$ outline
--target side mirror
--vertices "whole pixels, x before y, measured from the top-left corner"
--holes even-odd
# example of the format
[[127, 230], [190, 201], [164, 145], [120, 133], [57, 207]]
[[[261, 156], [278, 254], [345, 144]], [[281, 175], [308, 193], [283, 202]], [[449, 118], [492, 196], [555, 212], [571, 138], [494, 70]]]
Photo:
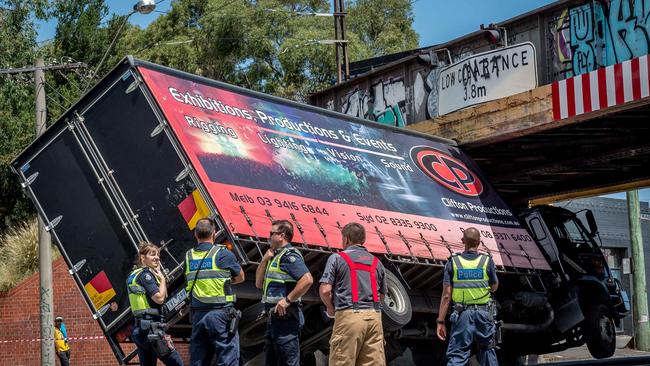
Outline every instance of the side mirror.
[[592, 211], [591, 210], [587, 210], [585, 214], [589, 228], [591, 237], [592, 236], [594, 236], [598, 233], [598, 229], [596, 221]]

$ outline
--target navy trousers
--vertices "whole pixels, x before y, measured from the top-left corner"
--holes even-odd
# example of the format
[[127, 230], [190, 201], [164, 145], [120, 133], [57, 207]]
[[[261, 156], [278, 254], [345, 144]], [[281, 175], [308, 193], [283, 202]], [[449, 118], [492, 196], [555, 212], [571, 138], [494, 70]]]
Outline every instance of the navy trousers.
[[228, 330], [230, 321], [230, 307], [221, 309], [207, 310], [193, 310], [192, 317], [192, 329], [190, 349], [191, 366], [206, 366], [210, 365], [212, 357], [216, 355], [216, 365], [221, 366], [239, 366], [240, 353], [239, 350], [239, 337], [238, 332], [231, 336], [228, 334]]
[[304, 323], [302, 311], [297, 311], [298, 317], [292, 316], [288, 316], [284, 318], [269, 316], [266, 333], [265, 350], [266, 355], [265, 362], [266, 366], [300, 366], [300, 332]]
[[[150, 342], [147, 337], [148, 331], [144, 331], [138, 326], [134, 326], [131, 337], [138, 349], [138, 353], [139, 361], [141, 366], [157, 366], [157, 359]], [[175, 350], [159, 359], [167, 366], [183, 366], [183, 363], [178, 352]]]
[[448, 366], [466, 366], [470, 355], [472, 342], [476, 342], [479, 348], [479, 355], [478, 360], [481, 366], [498, 366], [495, 350], [491, 345], [496, 329], [494, 323], [489, 320], [489, 315], [486, 310], [469, 307], [457, 316], [451, 316], [457, 319], [452, 324], [447, 352]]

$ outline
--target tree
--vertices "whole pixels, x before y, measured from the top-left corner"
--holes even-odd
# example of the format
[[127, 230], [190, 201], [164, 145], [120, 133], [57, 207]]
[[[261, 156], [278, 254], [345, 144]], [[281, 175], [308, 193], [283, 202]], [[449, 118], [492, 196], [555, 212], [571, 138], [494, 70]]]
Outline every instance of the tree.
[[49, 118], [53, 121], [59, 116], [79, 98], [87, 86], [91, 86], [115, 65], [107, 62], [103, 63], [95, 76], [92, 75], [103, 56], [114, 35], [126, 20], [126, 16], [109, 15], [109, 9], [103, 0], [54, 0], [51, 5], [49, 15], [56, 23], [56, 30], [53, 42], [44, 46], [41, 51], [60, 62], [71, 61], [83, 62], [89, 66], [87, 70], [71, 72], [56, 71], [49, 74], [48, 92], [49, 98], [48, 102]]
[[351, 32], [359, 36], [359, 40], [363, 44], [368, 45], [369, 57], [381, 56], [415, 48], [418, 46], [418, 36], [412, 27], [414, 20], [412, 9], [411, 0], [358, 0], [349, 5], [348, 25]]
[[[9, 164], [14, 157], [33, 140], [35, 134], [34, 129], [34, 90], [31, 75], [0, 75], [0, 233], [11, 223], [26, 219], [33, 215], [34, 210], [20, 186], [16, 175], [11, 172]], [[36, 56], [36, 33], [32, 19], [45, 17], [45, 1], [9, 0], [0, 1], [0, 64], [2, 68], [27, 66], [32, 65]]]
[[[138, 57], [193, 73], [268, 93], [304, 101], [308, 94], [331, 84], [335, 79], [334, 45], [319, 44], [315, 41], [334, 38], [333, 18], [309, 16], [305, 14], [330, 12], [330, 0], [181, 0], [174, 2], [169, 13], [161, 16], [145, 29], [131, 28], [118, 47], [122, 53], [131, 53]], [[348, 23], [349, 54], [352, 61], [417, 47], [418, 38], [411, 26], [413, 18], [411, 4], [408, 0], [359, 0], [348, 4]]]

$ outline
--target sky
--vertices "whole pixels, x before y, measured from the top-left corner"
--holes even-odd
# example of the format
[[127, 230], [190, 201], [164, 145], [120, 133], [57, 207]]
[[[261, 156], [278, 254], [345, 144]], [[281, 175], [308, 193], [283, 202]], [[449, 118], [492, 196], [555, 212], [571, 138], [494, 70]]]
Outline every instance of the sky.
[[[547, 0], [458, 0], [452, 2], [445, 0], [413, 0], [413, 7], [415, 18], [413, 26], [420, 37], [419, 43], [420, 47], [424, 47], [446, 42], [474, 31], [478, 30], [481, 24], [497, 23], [528, 12], [549, 4], [555, 1]], [[147, 15], [136, 13], [129, 18], [131, 23], [144, 27], [170, 8], [171, 0], [157, 1], [156, 11]], [[107, 0], [111, 13], [126, 14], [131, 11], [137, 0]], [[38, 42], [53, 38], [56, 25], [52, 22], [39, 24]], [[641, 201], [650, 202], [650, 189], [644, 189], [639, 192]], [[617, 193], [606, 197], [625, 199], [625, 193]]]
[[514, 17], [554, 2], [549, 0], [458, 0], [454, 1], [442, 0], [415, 0], [413, 4], [415, 17], [414, 28], [420, 36], [420, 46], [424, 47], [446, 42], [479, 29], [481, 24], [497, 23]]
[[[423, 47], [445, 42], [479, 29], [480, 24], [486, 24], [499, 22], [535, 9], [553, 2], [548, 0], [460, 0], [462, 7], [447, 0], [413, 0], [413, 8], [415, 17], [414, 28], [420, 36], [420, 46]], [[135, 14], [130, 17], [129, 22], [145, 27], [158, 16], [170, 8], [171, 0], [163, 0], [158, 2], [155, 12], [147, 15]], [[106, 0], [111, 12], [122, 15], [130, 12], [137, 0]], [[50, 22], [40, 24], [38, 42], [53, 38], [55, 31], [55, 23]]]

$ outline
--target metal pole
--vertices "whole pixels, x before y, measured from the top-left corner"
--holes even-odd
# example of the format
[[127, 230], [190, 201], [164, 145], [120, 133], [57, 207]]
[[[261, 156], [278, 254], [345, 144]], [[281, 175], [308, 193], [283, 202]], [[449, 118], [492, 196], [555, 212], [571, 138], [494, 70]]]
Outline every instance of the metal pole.
[[[341, 43], [342, 50], [343, 64], [343, 74], [344, 80], [349, 80], [350, 76], [349, 64], [349, 60], [347, 50], [347, 43]], [[345, 25], [345, 17], [346, 15], [344, 6], [344, 0], [340, 0], [340, 6], [339, 4], [341, 16], [339, 17], [340, 23], [340, 32], [341, 40], [346, 40]]]
[[650, 325], [648, 321], [648, 307], [644, 256], [640, 216], [640, 208], [638, 191], [627, 191], [627, 198], [629, 214], [632, 264], [633, 286], [633, 315], [635, 335], [635, 345], [637, 350], [647, 351], [650, 350]]
[[[341, 16], [340, 5], [339, 5], [342, 0], [334, 0], [334, 11], [335, 33], [335, 40], [337, 41], [341, 39], [341, 31], [340, 24], [341, 26], [340, 20]], [[337, 72], [337, 84], [342, 82], [342, 75], [341, 52], [340, 53], [341, 45], [339, 42], [336, 42], [335, 47], [335, 52]]]
[[[55, 366], [54, 342], [53, 315], [53, 294], [52, 271], [51, 237], [49, 233], [45, 230], [45, 226], [41, 218], [38, 218], [39, 242], [39, 253], [40, 307], [41, 366]], [[34, 74], [35, 92], [36, 128], [36, 134], [38, 138], [45, 130], [46, 126], [46, 107], [44, 65], [43, 58], [36, 59]]]

